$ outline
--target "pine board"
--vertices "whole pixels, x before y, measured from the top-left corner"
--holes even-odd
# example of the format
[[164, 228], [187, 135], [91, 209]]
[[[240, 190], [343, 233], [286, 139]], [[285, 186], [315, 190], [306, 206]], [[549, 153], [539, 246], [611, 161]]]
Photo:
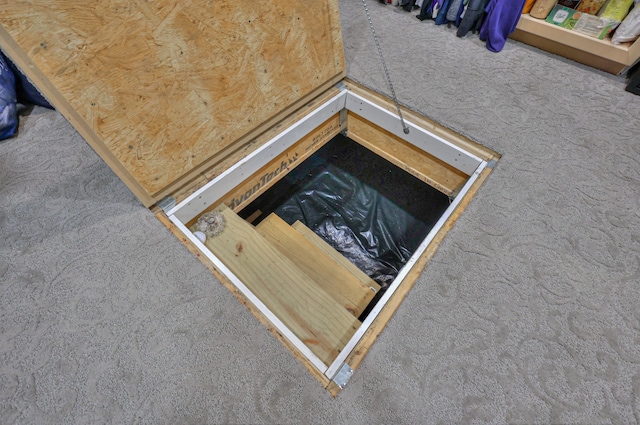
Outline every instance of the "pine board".
[[292, 226], [295, 230], [321, 250], [327, 255], [337, 264], [349, 271], [349, 273], [358, 278], [360, 285], [367, 287], [372, 287], [379, 291], [380, 286], [367, 275], [326, 242], [300, 221], [296, 221]]
[[297, 266], [276, 249], [250, 225], [226, 206], [222, 205], [217, 209], [225, 217], [226, 225], [221, 235], [207, 239], [205, 244], [253, 293], [278, 318], [321, 360], [328, 366], [334, 360], [360, 325], [359, 321], [340, 305], [336, 302]]
[[349, 112], [348, 117], [348, 136], [355, 141], [421, 180], [447, 195], [452, 196], [463, 186], [467, 179], [467, 175], [410, 144], [356, 114]]
[[[285, 256], [291, 260], [299, 267], [321, 288], [355, 317], [359, 317], [380, 288], [378, 284], [369, 278], [369, 285], [363, 283], [357, 277], [335, 260], [321, 248], [306, 238], [274, 213], [272, 213], [257, 226], [258, 232], [262, 235]], [[299, 228], [303, 223], [297, 222]]]

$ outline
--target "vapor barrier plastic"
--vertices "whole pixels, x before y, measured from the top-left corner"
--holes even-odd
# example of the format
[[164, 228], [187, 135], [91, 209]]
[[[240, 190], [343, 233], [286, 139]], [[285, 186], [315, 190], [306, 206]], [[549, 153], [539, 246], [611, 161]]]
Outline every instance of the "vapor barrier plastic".
[[239, 215], [247, 218], [259, 209], [262, 213], [254, 224], [274, 212], [290, 225], [298, 220], [302, 222], [385, 289], [393, 280], [449, 205], [449, 197], [344, 136], [340, 134], [248, 206]]

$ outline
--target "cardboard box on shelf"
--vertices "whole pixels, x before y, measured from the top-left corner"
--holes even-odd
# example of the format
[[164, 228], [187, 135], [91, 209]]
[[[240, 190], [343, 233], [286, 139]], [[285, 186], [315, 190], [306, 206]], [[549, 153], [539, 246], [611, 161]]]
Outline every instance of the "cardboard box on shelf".
[[603, 39], [608, 35], [619, 25], [618, 21], [602, 18], [587, 14], [582, 14], [574, 26], [573, 30], [598, 39]]

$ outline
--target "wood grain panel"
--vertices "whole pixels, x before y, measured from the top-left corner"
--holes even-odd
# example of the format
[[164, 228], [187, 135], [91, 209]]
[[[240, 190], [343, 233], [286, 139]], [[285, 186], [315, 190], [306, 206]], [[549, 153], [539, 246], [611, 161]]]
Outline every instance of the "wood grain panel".
[[348, 119], [348, 136], [365, 147], [445, 194], [449, 196], [454, 195], [464, 184], [469, 177], [460, 171], [427, 153], [404, 141], [387, 131], [354, 113], [349, 112]]
[[[273, 212], [256, 227], [257, 231], [262, 235], [285, 256], [291, 260], [307, 274], [321, 288], [355, 317], [359, 317], [380, 288], [371, 278], [369, 286], [363, 282], [318, 246], [307, 239]], [[305, 226], [301, 223], [297, 222], [298, 226]]]
[[327, 365], [334, 360], [360, 325], [359, 321], [333, 299], [289, 259], [285, 257], [250, 225], [239, 217], [230, 209], [223, 205], [217, 209], [225, 216], [226, 224], [223, 232], [218, 236], [207, 239], [205, 244], [270, 310], [277, 317], [315, 354]]
[[[69, 0], [20, 0], [0, 2], [0, 23], [19, 47], [16, 54], [24, 56], [20, 63], [33, 63], [63, 100], [68, 102], [127, 171], [115, 170], [127, 184], [138, 184], [152, 197], [183, 176], [204, 165], [220, 152], [238, 148], [235, 144], [263, 124], [344, 72], [344, 63], [337, 5], [334, 1], [279, 0], [272, 2], [161, 0], [150, 1], [106, 0], [98, 2], [80, 2]], [[51, 100], [56, 106], [58, 95]]]
[[292, 226], [301, 235], [331, 258], [334, 262], [347, 270], [360, 281], [360, 285], [367, 287], [373, 287], [376, 291], [380, 291], [380, 285], [374, 281], [367, 275], [326, 242], [300, 221], [296, 221]]

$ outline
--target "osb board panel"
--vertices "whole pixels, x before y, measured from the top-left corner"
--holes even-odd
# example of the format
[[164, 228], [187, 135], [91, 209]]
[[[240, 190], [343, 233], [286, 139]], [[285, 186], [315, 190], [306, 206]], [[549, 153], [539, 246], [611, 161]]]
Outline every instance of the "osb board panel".
[[43, 0], [13, 1], [1, 0], [0, 5], [0, 23], [6, 31], [0, 42], [27, 74], [40, 86], [46, 86], [52, 104], [67, 103], [80, 119], [78, 125], [91, 131], [115, 158], [116, 163], [107, 162], [134, 191], [156, 199], [169, 186], [187, 174], [199, 171], [216, 156], [239, 148], [245, 137], [318, 89], [344, 75], [344, 60], [337, 3], [332, 0], [305, 2], [301, 0], [279, 0], [270, 2], [202, 1], [159, 0], [134, 2], [118, 0], [85, 3], [68, 0]]
[[[324, 103], [338, 94], [340, 90], [334, 86], [324, 91], [310, 102], [304, 105], [293, 114], [289, 115], [268, 130], [260, 134], [260, 136], [242, 145], [241, 149], [234, 152], [233, 155], [225, 157], [204, 172], [196, 179], [191, 180], [188, 186], [183, 187], [180, 191], [172, 192], [172, 195], [178, 203], [224, 172], [234, 164], [277, 136], [285, 130], [311, 113]], [[305, 155], [309, 154], [322, 144], [330, 139], [329, 135], [324, 135], [318, 134], [313, 136], [309, 146], [305, 147]], [[332, 137], [344, 128], [346, 130], [346, 122], [340, 127], [338, 115], [329, 120], [337, 124], [338, 128], [329, 130]], [[307, 135], [297, 144], [302, 144], [309, 139]], [[232, 209], [238, 211], [234, 205]], [[287, 160], [292, 157], [287, 155]], [[291, 153], [294, 157], [296, 152]], [[324, 137], [329, 137], [325, 141]], [[328, 132], [327, 128], [322, 126]], [[214, 207], [220, 204], [216, 203]], [[263, 174], [259, 176], [262, 178]]]

